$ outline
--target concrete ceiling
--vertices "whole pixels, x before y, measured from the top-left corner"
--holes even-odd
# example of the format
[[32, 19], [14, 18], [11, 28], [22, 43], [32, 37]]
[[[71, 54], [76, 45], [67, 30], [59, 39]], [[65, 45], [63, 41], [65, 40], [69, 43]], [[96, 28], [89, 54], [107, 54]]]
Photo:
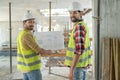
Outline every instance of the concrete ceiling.
[[[12, 10], [12, 17], [11, 15], [12, 21], [21, 21], [24, 13], [27, 11], [25, 10], [30, 10], [36, 15], [37, 13], [37, 16], [42, 16], [39, 12], [38, 10], [43, 9], [48, 9], [49, 7], [49, 2], [51, 1], [52, 3], [52, 9], [56, 9], [61, 8], [61, 9], [68, 8], [68, 6], [69, 6], [71, 2], [76, 1], [82, 2], [81, 3], [81, 5], [86, 8], [91, 8], [92, 6], [92, 1], [90, 0], [64, 0], [64, 1], [62, 0], [0, 0], [0, 21], [9, 21], [9, 2], [11, 2]], [[54, 17], [51, 19], [57, 19], [58, 22], [59, 20], [62, 24], [62, 22], [66, 22], [66, 19], [68, 22], [67, 18], [68, 20], [68, 17]]]

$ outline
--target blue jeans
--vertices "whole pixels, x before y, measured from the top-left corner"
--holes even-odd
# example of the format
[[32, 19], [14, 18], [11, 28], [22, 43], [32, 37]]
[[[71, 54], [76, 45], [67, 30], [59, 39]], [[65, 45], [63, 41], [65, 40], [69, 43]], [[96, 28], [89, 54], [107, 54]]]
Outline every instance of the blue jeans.
[[75, 68], [74, 71], [74, 80], [86, 80], [86, 70], [82, 68]]
[[42, 75], [40, 70], [35, 70], [31, 71], [27, 73], [23, 73], [23, 80], [42, 80]]

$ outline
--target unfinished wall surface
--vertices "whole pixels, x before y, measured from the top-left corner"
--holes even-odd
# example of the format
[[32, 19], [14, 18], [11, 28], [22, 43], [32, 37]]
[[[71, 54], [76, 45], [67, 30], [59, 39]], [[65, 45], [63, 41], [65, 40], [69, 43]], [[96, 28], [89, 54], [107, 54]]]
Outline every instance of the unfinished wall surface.
[[101, 37], [120, 37], [120, 32], [119, 34], [120, 30], [120, 7], [119, 3], [120, 5], [120, 0], [101, 0], [101, 1], [100, 5], [101, 3], [100, 8], [101, 8], [100, 11], [100, 16], [102, 20], [100, 22], [100, 33]]
[[[0, 46], [4, 43], [9, 43], [9, 36], [10, 38], [9, 31], [9, 22], [7, 21], [1, 21], [0, 24]], [[19, 32], [22, 27], [22, 22], [20, 22], [14, 21], [16, 22], [12, 22], [12, 27], [11, 25], [12, 29], [11, 32], [12, 30], [12, 43], [16, 43], [17, 36]]]
[[[119, 3], [120, 5], [120, 0], [100, 0], [100, 4], [99, 2], [100, 6], [100, 48], [99, 58], [100, 62], [97, 64], [101, 65], [99, 66], [99, 70], [100, 76], [99, 75], [100, 80], [109, 80], [107, 77], [107, 75], [104, 79], [103, 76], [105, 76], [104, 73], [105, 73], [107, 74], [104, 69], [104, 72], [100, 72], [102, 71], [102, 65], [104, 65], [103, 63], [107, 62], [106, 61], [105, 59], [105, 61], [101, 60], [104, 58], [102, 58], [103, 56], [108, 60], [109, 60], [109, 56], [106, 56], [110, 54], [108, 51], [105, 51], [105, 53], [102, 53], [103, 46], [101, 46], [102, 43], [103, 45], [102, 39], [106, 37], [107, 38], [119, 38], [120, 36], [120, 32], [119, 34], [120, 28], [120, 12], [119, 14], [120, 10], [120, 6]], [[95, 12], [97, 12], [96, 10]], [[106, 45], [105, 43], [104, 45]], [[97, 28], [96, 29], [97, 31]], [[97, 39], [97, 36], [96, 37]]]

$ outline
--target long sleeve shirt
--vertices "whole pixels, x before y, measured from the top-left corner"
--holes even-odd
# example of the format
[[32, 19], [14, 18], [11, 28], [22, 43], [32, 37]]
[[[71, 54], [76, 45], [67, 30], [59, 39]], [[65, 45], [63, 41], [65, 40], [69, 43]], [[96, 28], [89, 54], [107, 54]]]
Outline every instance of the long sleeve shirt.
[[27, 50], [31, 49], [35, 51], [36, 53], [40, 53], [42, 49], [42, 47], [41, 49], [35, 40], [34, 41], [34, 37], [32, 33], [33, 32], [28, 31], [22, 38], [22, 43], [25, 49]]
[[85, 42], [85, 38], [86, 32], [85, 27], [81, 24], [77, 24], [75, 27], [74, 37], [75, 41], [75, 54], [82, 54], [83, 53], [85, 49], [85, 44], [84, 46]]

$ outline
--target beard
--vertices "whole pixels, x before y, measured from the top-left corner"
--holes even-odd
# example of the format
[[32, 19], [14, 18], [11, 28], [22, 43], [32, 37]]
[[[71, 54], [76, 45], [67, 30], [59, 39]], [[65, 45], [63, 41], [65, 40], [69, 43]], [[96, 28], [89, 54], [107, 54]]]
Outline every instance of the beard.
[[75, 22], [79, 22], [81, 20], [76, 18], [76, 17], [71, 17], [71, 21], [75, 23]]
[[29, 26], [24, 27], [28, 30], [33, 30], [34, 26], [31, 25]]
[[29, 26], [29, 30], [33, 30], [34, 26]]

